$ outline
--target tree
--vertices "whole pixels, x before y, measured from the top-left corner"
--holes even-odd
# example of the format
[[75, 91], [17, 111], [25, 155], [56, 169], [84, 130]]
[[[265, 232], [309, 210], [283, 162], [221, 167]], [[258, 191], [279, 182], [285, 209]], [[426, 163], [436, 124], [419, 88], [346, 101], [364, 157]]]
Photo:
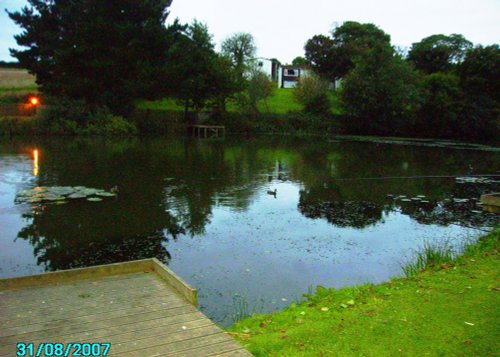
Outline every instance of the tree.
[[268, 75], [263, 72], [258, 68], [253, 68], [250, 74], [246, 88], [247, 97], [245, 101], [244, 98], [240, 98], [240, 102], [243, 101], [243, 106], [246, 106], [251, 114], [255, 114], [259, 113], [258, 102], [264, 101], [267, 109], [269, 111], [267, 99], [274, 94], [275, 84]]
[[465, 96], [464, 110], [460, 121], [463, 135], [474, 138], [484, 139], [486, 138], [499, 139], [500, 125], [500, 103], [500, 49], [499, 45], [493, 45], [485, 47], [478, 46], [468, 51], [464, 60], [459, 66], [458, 71], [460, 78], [460, 84]]
[[334, 43], [334, 48], [333, 55], [336, 62], [336, 78], [342, 78], [354, 68], [356, 60], [364, 56], [375, 47], [386, 47], [388, 52], [391, 45], [391, 40], [389, 35], [375, 25], [370, 23], [363, 24], [352, 21], [348, 21], [332, 30], [332, 35]]
[[241, 90], [240, 83], [229, 58], [215, 53], [212, 37], [205, 24], [194, 20], [192, 24], [183, 28], [179, 37], [169, 51], [167, 58], [167, 75], [166, 80], [170, 84], [169, 93], [184, 105], [186, 117], [190, 109], [198, 111], [210, 104], [220, 111], [225, 111], [225, 100], [237, 91]]
[[358, 59], [355, 67], [345, 78], [341, 93], [341, 100], [346, 116], [345, 124], [348, 130], [360, 133], [365, 133], [385, 135], [389, 134], [394, 135], [407, 133], [413, 125], [413, 118], [418, 107], [417, 72], [405, 61], [395, 55], [393, 49], [381, 44], [367, 51], [364, 57]]
[[163, 66], [165, 53], [169, 46], [168, 31], [164, 24], [167, 17], [171, 0], [157, 0], [139, 1], [127, 0], [116, 2], [96, 0], [74, 1], [56, 1], [28, 0], [29, 5], [18, 12], [8, 12], [10, 18], [24, 30], [21, 34], [14, 36], [19, 46], [28, 48], [21, 50], [11, 49], [11, 54], [35, 76], [42, 92], [55, 97], [64, 97], [75, 100], [83, 100], [91, 107], [108, 106], [114, 113], [128, 114], [134, 99], [144, 95], [154, 96], [158, 81], [150, 78], [159, 78], [157, 74]]
[[472, 43], [467, 40], [460, 34], [454, 34], [447, 36], [441, 34], [437, 34], [425, 38], [421, 41], [417, 43], [413, 43], [408, 55], [408, 59], [414, 64], [416, 68], [426, 73], [446, 72], [452, 69], [454, 65], [462, 62], [465, 56], [466, 51], [472, 47]]
[[244, 73], [248, 66], [248, 62], [255, 57], [256, 49], [255, 43], [253, 36], [249, 33], [235, 33], [224, 40], [221, 47], [223, 54], [227, 56], [232, 60], [233, 64], [237, 71], [240, 75], [240, 78], [243, 78]]
[[293, 59], [292, 64], [294, 66], [308, 66], [309, 64], [308, 60], [303, 57], [299, 56], [298, 56]]
[[390, 36], [373, 24], [363, 24], [351, 21], [347, 21], [340, 26], [332, 30], [332, 37], [321, 35], [317, 35], [306, 42], [305, 49], [305, 53], [306, 59], [310, 62], [317, 73], [331, 81], [344, 77], [354, 68], [356, 60], [362, 57], [375, 46], [385, 46], [390, 48]]
[[305, 58], [312, 66], [315, 71], [321, 76], [325, 78], [332, 79], [337, 76], [336, 67], [336, 63], [333, 52], [333, 48], [334, 42], [330, 37], [322, 35], [315, 35], [305, 43]]
[[463, 97], [459, 83], [459, 79], [456, 75], [443, 73], [434, 73], [424, 77], [420, 84], [420, 93], [422, 105], [418, 113], [418, 117], [416, 125], [416, 134], [420, 136], [443, 137], [447, 137], [460, 136], [459, 123], [459, 116], [463, 109], [463, 105], [462, 101]]

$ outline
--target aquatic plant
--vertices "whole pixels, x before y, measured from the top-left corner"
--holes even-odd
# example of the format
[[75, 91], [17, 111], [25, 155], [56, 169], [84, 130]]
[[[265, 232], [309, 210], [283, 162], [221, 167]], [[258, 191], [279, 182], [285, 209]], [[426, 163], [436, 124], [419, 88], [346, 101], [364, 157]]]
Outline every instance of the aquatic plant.
[[108, 192], [102, 189], [90, 188], [83, 186], [37, 186], [32, 189], [24, 190], [19, 192], [16, 197], [16, 203], [33, 203], [50, 202], [62, 204], [67, 202], [67, 200], [80, 199], [87, 199], [88, 201], [95, 202], [102, 201], [102, 197], [113, 197], [117, 194], [113, 192]]

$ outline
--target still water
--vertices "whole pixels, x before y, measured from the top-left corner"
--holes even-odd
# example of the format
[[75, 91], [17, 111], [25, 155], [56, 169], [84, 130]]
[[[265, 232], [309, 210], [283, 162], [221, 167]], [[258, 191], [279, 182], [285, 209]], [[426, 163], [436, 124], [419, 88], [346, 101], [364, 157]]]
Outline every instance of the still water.
[[[499, 175], [500, 153], [497, 149], [484, 150], [338, 141], [285, 139], [230, 139], [220, 142], [156, 138], [116, 140], [55, 139], [32, 141], [3, 139], [0, 143], [0, 278], [153, 257], [157, 257], [198, 290], [200, 308], [211, 318], [224, 325], [231, 324], [239, 311], [271, 311], [288, 305], [317, 285], [339, 288], [343, 286], [369, 282], [377, 283], [401, 274], [401, 267], [424, 242], [445, 242], [456, 246], [465, 240], [475, 239], [495, 223], [496, 216], [482, 210], [477, 203], [480, 193], [498, 191], [500, 176], [491, 176], [477, 182], [463, 182], [452, 176], [475, 175]], [[97, 202], [78, 199], [63, 205], [18, 203], [15, 198], [18, 193], [39, 186], [82, 186], [105, 189], [118, 188], [118, 196]]]

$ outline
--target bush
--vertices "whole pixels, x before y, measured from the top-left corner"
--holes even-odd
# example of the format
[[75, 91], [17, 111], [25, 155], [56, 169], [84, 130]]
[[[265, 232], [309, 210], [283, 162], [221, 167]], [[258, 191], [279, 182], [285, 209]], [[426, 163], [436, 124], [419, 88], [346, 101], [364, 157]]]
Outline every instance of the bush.
[[83, 101], [67, 100], [61, 100], [56, 104], [50, 105], [42, 109], [37, 117], [37, 132], [41, 134], [58, 135], [75, 135], [79, 134], [86, 135], [133, 135], [137, 133], [135, 125], [129, 122], [122, 117], [113, 115], [107, 108], [90, 109]]
[[328, 114], [330, 111], [330, 103], [327, 94], [329, 84], [314, 73], [311, 73], [301, 78], [294, 90], [294, 97], [297, 102], [303, 106], [305, 112], [315, 114]]
[[82, 134], [93, 135], [116, 136], [137, 135], [137, 130], [136, 126], [120, 116], [116, 116], [105, 110], [102, 110], [90, 116], [88, 120], [87, 126], [81, 130]]
[[[257, 103], [263, 100], [269, 113], [269, 109], [267, 103], [267, 98], [273, 95], [275, 87], [274, 82], [264, 73], [257, 69], [252, 71], [250, 79], [248, 80], [246, 92], [247, 96], [242, 98], [240, 96], [240, 103], [242, 106], [243, 111], [250, 112], [251, 114], [255, 114], [259, 113]], [[248, 99], [245, 104], [245, 100], [241, 100], [244, 98]]]

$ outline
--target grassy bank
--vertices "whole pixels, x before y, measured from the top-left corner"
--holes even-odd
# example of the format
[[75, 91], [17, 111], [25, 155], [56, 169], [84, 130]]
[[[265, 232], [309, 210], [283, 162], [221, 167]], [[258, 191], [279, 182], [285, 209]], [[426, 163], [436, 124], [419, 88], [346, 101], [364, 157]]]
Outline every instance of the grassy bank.
[[[268, 98], [266, 102], [262, 101], [258, 102], [258, 108], [261, 113], [274, 114], [285, 114], [294, 111], [300, 111], [303, 109], [301, 105], [296, 102], [293, 96], [293, 89], [276, 89], [271, 97]], [[166, 98], [155, 101], [139, 101], [137, 104], [138, 109], [162, 110], [173, 111], [182, 111], [185, 109], [172, 98]], [[340, 106], [337, 93], [332, 91], [328, 93], [328, 94], [332, 109], [332, 114], [340, 114]], [[230, 113], [235, 113], [240, 110], [237, 104], [230, 101], [227, 105], [227, 111]]]
[[[407, 356], [495, 356], [500, 347], [499, 341], [499, 263], [498, 256], [500, 229], [493, 233], [483, 238], [476, 244], [467, 246], [461, 256], [452, 259], [444, 254], [440, 260], [427, 261], [423, 270], [409, 272], [410, 278], [399, 278], [380, 285], [367, 285], [336, 290], [320, 288], [304, 302], [272, 314], [256, 315], [232, 326], [228, 331], [256, 356]], [[425, 259], [429, 252], [418, 255], [415, 261]]]

